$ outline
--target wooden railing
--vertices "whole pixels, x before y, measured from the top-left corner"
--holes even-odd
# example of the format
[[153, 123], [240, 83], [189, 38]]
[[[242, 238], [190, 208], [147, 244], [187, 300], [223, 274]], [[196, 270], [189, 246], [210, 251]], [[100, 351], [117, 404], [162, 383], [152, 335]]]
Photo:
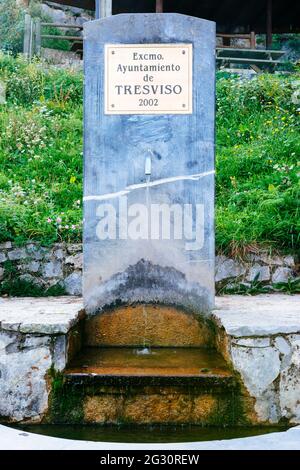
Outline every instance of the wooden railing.
[[[234, 45], [231, 44], [231, 41], [236, 39], [240, 39], [247, 40], [249, 45], [250, 50], [251, 49], [256, 49], [256, 36], [255, 32], [252, 31], [251, 33], [247, 34], [225, 34], [219, 33], [217, 34], [217, 38], [221, 38], [222, 42], [221, 43], [218, 47], [230, 48], [234, 48]], [[248, 46], [241, 46], [243, 47], [238, 47], [241, 48], [246, 47]]]
[[[43, 29], [50, 27], [60, 29], [82, 31], [83, 27], [78, 25], [57, 23], [41, 22], [40, 18], [32, 18], [29, 14], [25, 14], [25, 21], [24, 44], [24, 53], [29, 60], [35, 55], [40, 57], [41, 53], [42, 40], [45, 39], [60, 40], [71, 41], [74, 49], [82, 54], [82, 48], [83, 40], [82, 36], [70, 35], [64, 34], [60, 35], [43, 33]], [[253, 51], [252, 53], [263, 53], [263, 50], [256, 50], [256, 36], [254, 31], [248, 34], [228, 34], [218, 33], [216, 37], [221, 39], [217, 46], [217, 61], [220, 62], [224, 61], [236, 63], [250, 63], [252, 58], [238, 57], [234, 54], [230, 53], [230, 51], [234, 51], [242, 53], [242, 49], [249, 49]], [[252, 63], [266, 62], [266, 58], [269, 62], [272, 58], [260, 57], [253, 57]], [[248, 44], [237, 46], [233, 41], [239, 39], [246, 40]], [[226, 57], [223, 57], [222, 50], [225, 52]]]
[[23, 52], [26, 57], [30, 60], [34, 56], [40, 56], [41, 52], [42, 40], [45, 39], [60, 40], [64, 40], [74, 42], [84, 42], [81, 36], [64, 35], [52, 34], [43, 34], [43, 28], [47, 28], [52, 27], [59, 29], [63, 29], [67, 30], [74, 29], [78, 31], [82, 31], [83, 27], [78, 25], [71, 24], [51, 23], [45, 22], [41, 22], [40, 18], [32, 18], [29, 14], [25, 14], [25, 24], [24, 39]]

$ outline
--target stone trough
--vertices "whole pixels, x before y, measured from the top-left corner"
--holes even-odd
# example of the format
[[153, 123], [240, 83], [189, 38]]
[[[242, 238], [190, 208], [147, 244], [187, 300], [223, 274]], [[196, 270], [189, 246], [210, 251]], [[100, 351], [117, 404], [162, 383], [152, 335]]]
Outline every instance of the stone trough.
[[4, 299], [0, 299], [0, 413], [2, 423], [17, 422], [90, 422], [102, 424], [126, 421], [136, 423], [177, 423], [192, 422], [200, 424], [217, 424], [228, 415], [225, 410], [233, 412], [226, 424], [296, 424], [300, 422], [299, 398], [300, 394], [300, 295], [291, 296], [274, 294], [252, 297], [230, 296], [216, 298], [216, 307], [212, 313], [212, 323], [215, 333], [215, 349], [175, 347], [175, 351], [181, 351], [181, 355], [174, 353], [174, 348], [167, 347], [151, 350], [159, 355], [157, 361], [154, 354], [149, 361], [139, 344], [136, 349], [114, 348], [115, 354], [107, 349], [88, 347], [82, 350], [82, 340], [85, 336], [86, 324], [81, 300], [73, 297]]

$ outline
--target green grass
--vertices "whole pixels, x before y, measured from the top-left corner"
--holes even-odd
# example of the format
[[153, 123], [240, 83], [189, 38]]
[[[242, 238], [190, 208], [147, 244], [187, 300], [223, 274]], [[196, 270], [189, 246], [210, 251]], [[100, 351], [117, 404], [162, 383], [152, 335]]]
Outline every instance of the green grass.
[[[282, 251], [299, 251], [300, 234], [299, 135], [299, 116], [300, 100], [299, 95], [300, 75], [295, 73], [288, 76], [269, 75], [265, 74], [249, 81], [219, 74], [217, 82], [217, 123], [216, 242], [218, 251], [236, 254], [253, 247], [265, 246]], [[28, 65], [20, 59], [2, 55], [0, 59], [0, 80], [7, 85], [7, 104], [0, 106], [0, 241], [11, 240], [21, 244], [28, 240], [36, 240], [46, 244], [56, 241], [81, 241], [82, 221], [82, 74], [46, 67], [37, 62]]]

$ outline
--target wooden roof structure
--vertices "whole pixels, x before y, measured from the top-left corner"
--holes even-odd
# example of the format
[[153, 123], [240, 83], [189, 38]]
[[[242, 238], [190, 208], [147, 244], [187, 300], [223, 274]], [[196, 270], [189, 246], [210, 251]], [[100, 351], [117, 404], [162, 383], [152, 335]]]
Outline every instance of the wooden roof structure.
[[[127, 13], [142, 13], [160, 11], [186, 14], [211, 20], [216, 21], [218, 32], [229, 33], [247, 32], [254, 31], [257, 33], [279, 33], [300, 32], [300, 2], [293, 0], [249, 0], [245, 1], [237, 0], [112, 0], [112, 14]], [[97, 5], [106, 0], [56, 0], [55, 3], [73, 6], [95, 11]]]

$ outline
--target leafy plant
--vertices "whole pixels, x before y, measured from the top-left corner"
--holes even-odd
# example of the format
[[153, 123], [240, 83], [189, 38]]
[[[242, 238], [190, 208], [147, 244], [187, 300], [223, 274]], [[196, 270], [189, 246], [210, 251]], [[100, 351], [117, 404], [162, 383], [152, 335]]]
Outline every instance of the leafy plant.
[[[300, 241], [300, 185], [299, 94], [300, 76], [298, 72], [290, 75], [262, 75], [250, 80], [241, 79], [237, 76], [219, 75], [217, 80], [216, 201], [216, 244], [219, 251], [230, 254], [242, 253], [250, 247], [267, 247], [281, 251], [299, 251]], [[58, 69], [37, 61], [29, 64], [19, 57], [2, 54], [0, 58], [0, 78], [7, 86], [7, 104], [0, 107], [0, 241], [12, 240], [21, 243], [32, 239], [48, 244], [55, 241], [81, 241], [82, 215], [82, 100], [83, 77], [81, 73]]]
[[0, 50], [8, 51], [14, 53], [21, 52], [23, 43], [24, 21], [24, 14], [15, 1], [7, 0], [0, 0], [0, 19], [1, 17], [0, 26]]

